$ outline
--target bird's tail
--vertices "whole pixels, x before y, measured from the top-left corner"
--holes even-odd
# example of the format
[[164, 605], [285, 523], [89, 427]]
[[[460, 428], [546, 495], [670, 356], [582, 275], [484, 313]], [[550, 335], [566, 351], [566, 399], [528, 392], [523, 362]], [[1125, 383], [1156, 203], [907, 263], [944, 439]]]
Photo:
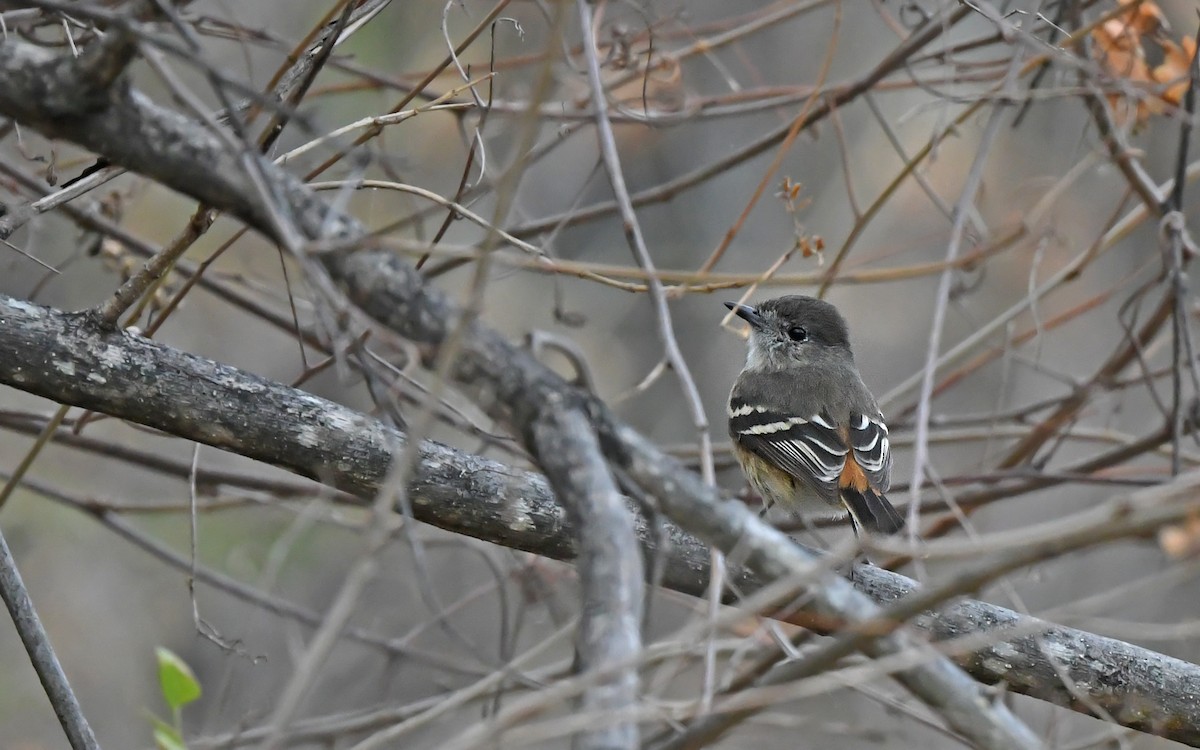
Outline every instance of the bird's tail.
[[850, 487], [842, 487], [841, 492], [841, 499], [849, 512], [856, 531], [863, 529], [882, 534], [893, 534], [901, 530], [905, 524], [904, 519], [884, 495], [871, 489], [859, 491]]

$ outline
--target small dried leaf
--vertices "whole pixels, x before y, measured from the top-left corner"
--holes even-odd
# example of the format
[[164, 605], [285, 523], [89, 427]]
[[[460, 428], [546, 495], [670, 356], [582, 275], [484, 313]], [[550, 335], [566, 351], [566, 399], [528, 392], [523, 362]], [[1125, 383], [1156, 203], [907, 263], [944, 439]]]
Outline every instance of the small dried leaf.
[[1194, 39], [1184, 38], [1181, 45], [1169, 40], [1162, 40], [1164, 55], [1163, 62], [1152, 70], [1152, 77], [1157, 82], [1169, 85], [1161, 95], [1162, 99], [1174, 105], [1179, 105], [1182, 101], [1189, 84], [1189, 70], [1196, 53], [1196, 44]]
[[1169, 27], [1166, 16], [1156, 3], [1145, 0], [1141, 2], [1137, 0], [1120, 0], [1120, 4], [1124, 6], [1132, 6], [1128, 12], [1122, 14], [1115, 19], [1121, 21], [1134, 33], [1140, 35], [1149, 35], [1163, 28]]
[[[1101, 67], [1112, 76], [1137, 84], [1148, 84], [1153, 82], [1150, 69], [1146, 61], [1142, 29], [1148, 28], [1148, 22], [1136, 20], [1142, 5], [1126, 14], [1108, 20], [1092, 32], [1097, 60]], [[1125, 123], [1132, 119], [1138, 124], [1144, 123], [1153, 111], [1143, 98], [1133, 101], [1116, 94], [1110, 94], [1107, 98], [1118, 123]]]

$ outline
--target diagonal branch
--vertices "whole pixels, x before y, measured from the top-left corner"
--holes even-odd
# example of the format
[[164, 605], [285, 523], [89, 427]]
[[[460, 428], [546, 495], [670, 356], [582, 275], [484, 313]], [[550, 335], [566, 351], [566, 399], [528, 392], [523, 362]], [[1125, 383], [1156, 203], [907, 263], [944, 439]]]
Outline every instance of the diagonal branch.
[[6, 539], [0, 533], [0, 599], [3, 599], [28, 655], [73, 750], [99, 750], [99, 745], [61, 666], [25, 586]]

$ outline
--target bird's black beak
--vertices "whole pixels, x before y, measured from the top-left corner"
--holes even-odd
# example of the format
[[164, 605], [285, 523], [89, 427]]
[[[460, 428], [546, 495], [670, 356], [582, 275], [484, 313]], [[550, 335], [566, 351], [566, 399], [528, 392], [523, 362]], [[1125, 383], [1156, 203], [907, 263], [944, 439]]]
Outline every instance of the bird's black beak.
[[752, 328], [756, 330], [761, 328], [762, 324], [762, 318], [754, 307], [748, 305], [731, 302], [725, 302], [724, 305], [738, 316], [747, 321]]

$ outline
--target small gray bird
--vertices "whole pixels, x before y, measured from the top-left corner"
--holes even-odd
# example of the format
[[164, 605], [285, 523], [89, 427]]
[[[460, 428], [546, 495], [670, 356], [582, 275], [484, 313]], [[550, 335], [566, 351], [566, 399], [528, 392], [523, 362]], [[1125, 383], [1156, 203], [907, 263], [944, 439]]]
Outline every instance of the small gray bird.
[[890, 481], [891, 458], [888, 429], [871, 393], [862, 382], [851, 352], [846, 322], [833, 305], [811, 297], [793, 295], [767, 300], [757, 307], [729, 302], [724, 304], [750, 325], [748, 358], [732, 389], [728, 405], [729, 431], [735, 454], [748, 480], [767, 503], [776, 503], [798, 516], [839, 516], [848, 511], [856, 533], [863, 529], [891, 535], [903, 528], [904, 519], [885, 497]]

